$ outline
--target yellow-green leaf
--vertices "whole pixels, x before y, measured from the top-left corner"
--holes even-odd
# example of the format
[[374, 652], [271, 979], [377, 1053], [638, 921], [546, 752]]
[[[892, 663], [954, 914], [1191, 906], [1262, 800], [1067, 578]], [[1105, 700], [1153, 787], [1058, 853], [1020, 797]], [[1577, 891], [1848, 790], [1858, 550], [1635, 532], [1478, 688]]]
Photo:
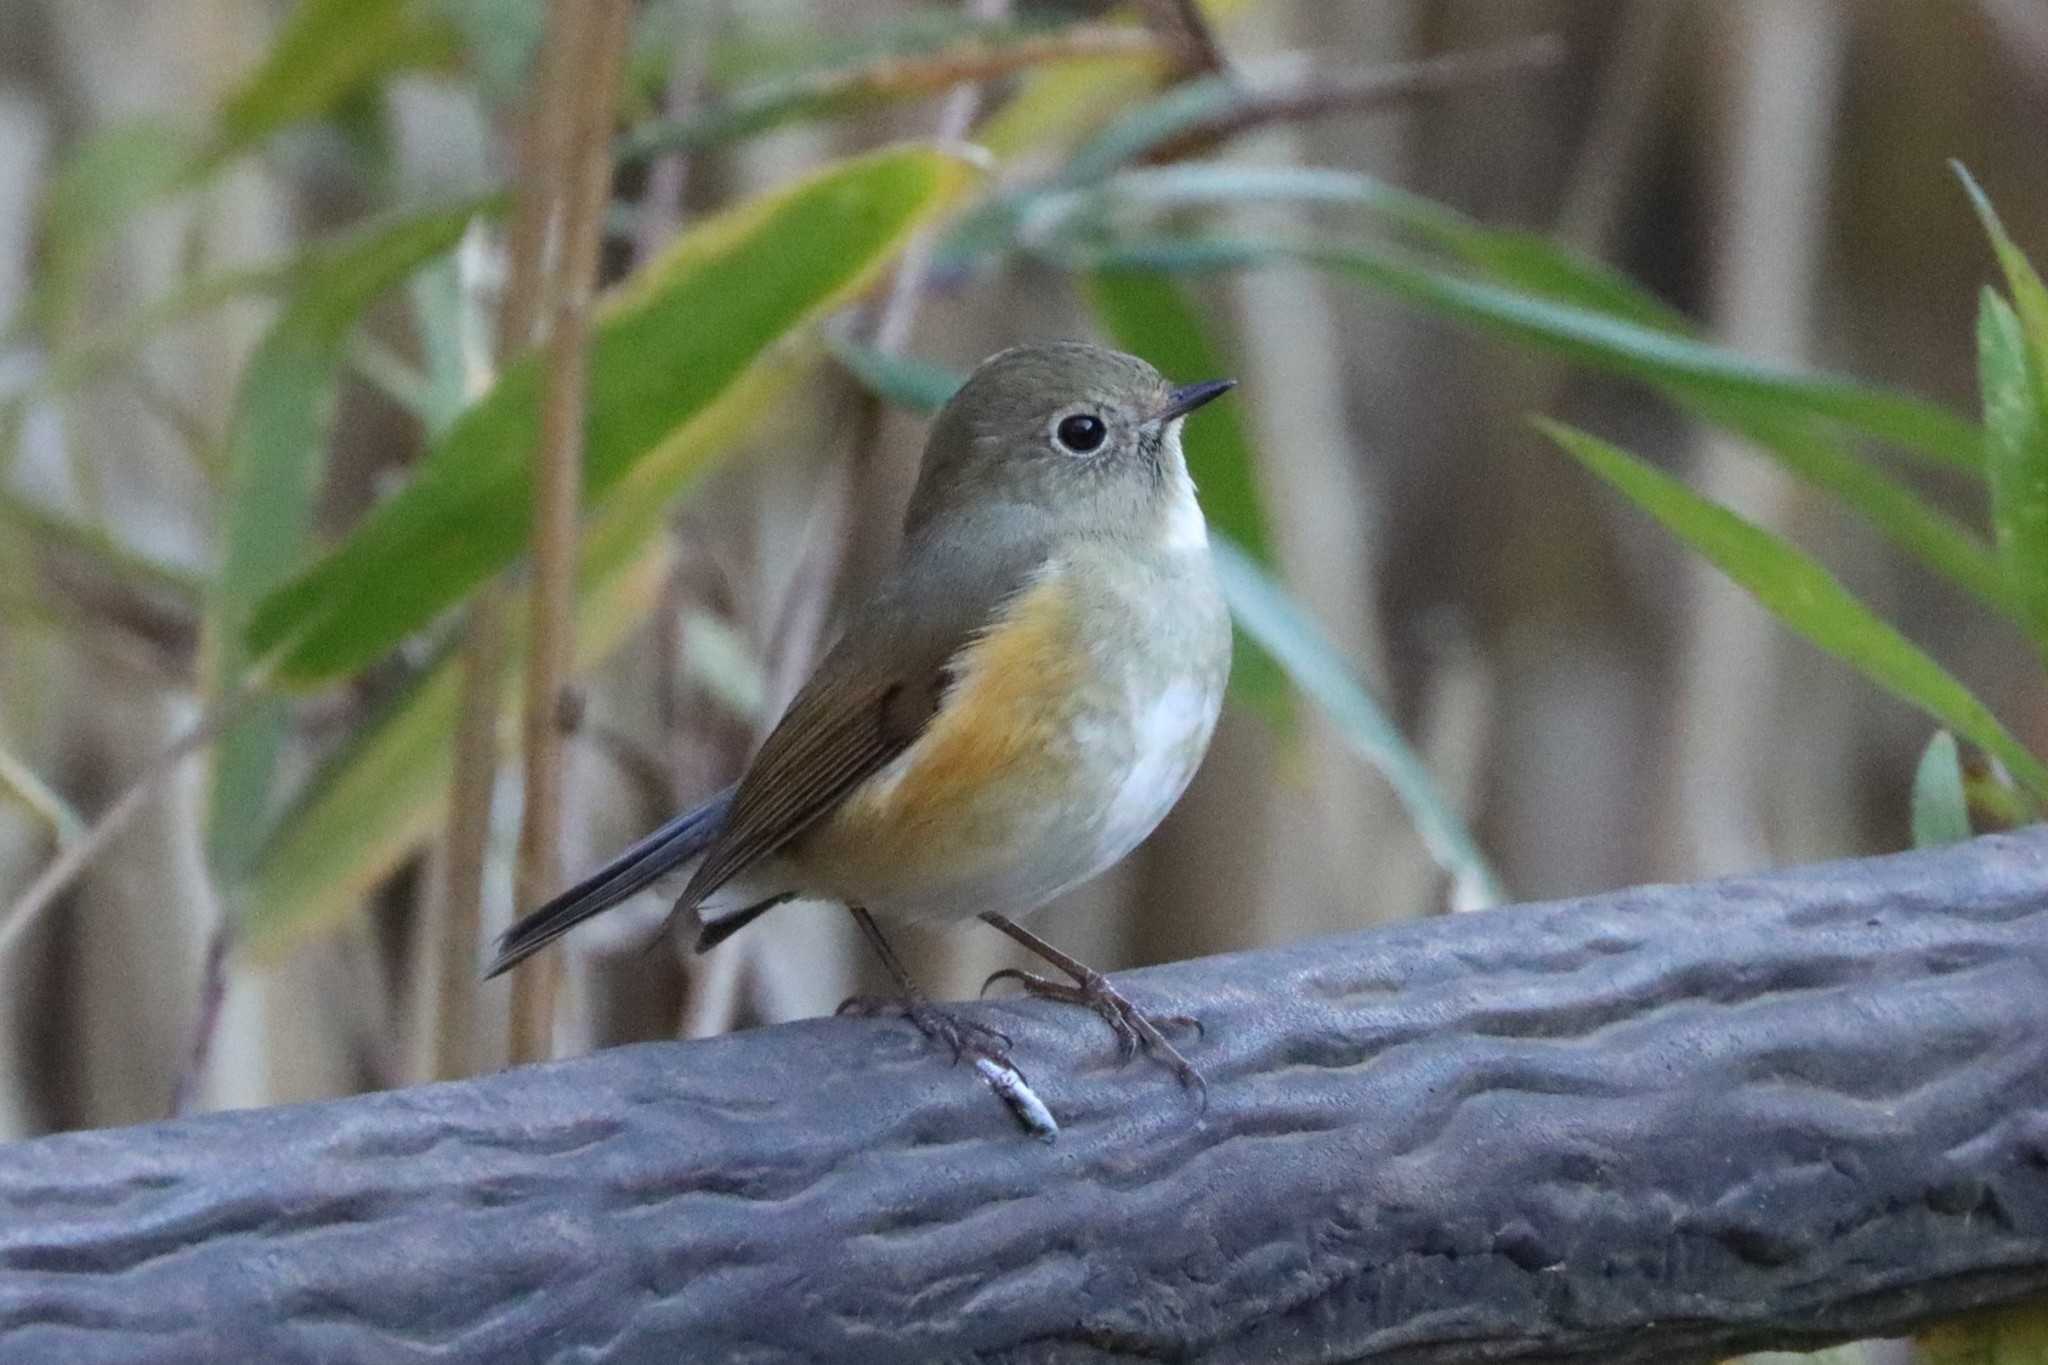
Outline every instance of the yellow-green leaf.
[[[349, 914], [396, 865], [445, 824], [461, 683], [461, 658], [451, 649], [324, 765], [282, 818], [259, 854], [247, 883], [246, 944], [261, 957], [275, 954]], [[583, 542], [576, 610], [577, 667], [586, 668], [602, 660], [659, 604], [671, 561], [662, 500], [621, 497], [592, 519]], [[780, 354], [752, 367], [714, 403], [664, 443], [657, 459], [669, 470], [699, 466], [734, 447], [761, 418], [787, 399], [799, 378], [816, 370], [803, 356]], [[526, 620], [522, 613], [512, 620], [508, 656], [513, 662], [501, 682], [500, 742], [509, 750], [517, 741]]]
[[[654, 459], [671, 437], [707, 409], [772, 347], [865, 287], [919, 226], [950, 205], [978, 178], [976, 168], [956, 154], [931, 147], [899, 147], [842, 162], [697, 226], [605, 303], [593, 330], [584, 484], [586, 507], [599, 508], [615, 496], [666, 501], [702, 469]], [[361, 669], [521, 555], [526, 547], [530, 501], [530, 458], [543, 375], [534, 356], [509, 366], [493, 391], [463, 416], [426, 457], [409, 487], [376, 508], [334, 553], [270, 596], [256, 611], [248, 637], [253, 655], [276, 658], [281, 679], [313, 684]]]
[[212, 156], [216, 159], [244, 151], [287, 125], [329, 112], [371, 80], [395, 71], [445, 63], [458, 53], [458, 36], [453, 26], [416, 0], [300, 0], [258, 69], [230, 96], [221, 112]]
[[[247, 618], [255, 603], [304, 558], [307, 529], [321, 477], [338, 368], [347, 337], [366, 308], [424, 263], [452, 249], [483, 202], [413, 215], [357, 234], [337, 247], [324, 249], [243, 369], [229, 427], [222, 557], [207, 603], [205, 656], [210, 685], [217, 694], [235, 690], [249, 661], [241, 646]], [[232, 879], [255, 849], [268, 816], [271, 778], [287, 724], [287, 706], [278, 698], [259, 698], [221, 738], [214, 751], [208, 843], [217, 870]]]
[[1982, 295], [1978, 328], [1980, 378], [1988, 438], [1988, 469], [1992, 514], [2006, 587], [2038, 649], [2048, 658], [2048, 382], [2043, 382], [2048, 366], [2037, 363], [2020, 318], [2006, 302], [1988, 289]]
[[2048, 794], [2048, 770], [1959, 681], [1851, 594], [1821, 566], [1782, 539], [1710, 501], [1620, 448], [1568, 426], [1540, 419], [1536, 425], [1591, 472], [1608, 482], [1735, 581], [1795, 632], [1854, 667], [1868, 679], [2003, 761], [2022, 785], [2037, 796]]
[[2043, 387], [2048, 389], [2048, 288], [2023, 252], [2011, 238], [1987, 196], [1960, 163], [1954, 163], [1954, 168], [1961, 179], [1994, 249], [2006, 278], [2033, 357], [2036, 372]]

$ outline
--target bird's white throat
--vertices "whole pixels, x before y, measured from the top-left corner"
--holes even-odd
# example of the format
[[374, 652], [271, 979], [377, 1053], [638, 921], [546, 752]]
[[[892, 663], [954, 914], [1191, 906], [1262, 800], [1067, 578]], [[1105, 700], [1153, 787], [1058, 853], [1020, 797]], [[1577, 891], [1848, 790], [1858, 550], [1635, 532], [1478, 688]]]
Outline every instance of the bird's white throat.
[[1161, 547], [1174, 551], [1207, 551], [1209, 540], [1195, 486], [1188, 472], [1181, 444], [1182, 419], [1175, 419], [1167, 428], [1164, 439], [1165, 452], [1169, 469], [1169, 501], [1162, 525]]

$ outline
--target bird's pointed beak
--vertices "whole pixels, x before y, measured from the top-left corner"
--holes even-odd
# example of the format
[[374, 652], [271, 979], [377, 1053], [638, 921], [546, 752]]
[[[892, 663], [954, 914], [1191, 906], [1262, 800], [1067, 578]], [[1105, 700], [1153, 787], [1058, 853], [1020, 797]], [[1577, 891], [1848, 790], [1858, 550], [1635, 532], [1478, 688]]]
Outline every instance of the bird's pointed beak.
[[1171, 392], [1165, 405], [1151, 420], [1155, 423], [1163, 425], [1183, 416], [1236, 387], [1234, 378], [1200, 382], [1177, 388]]

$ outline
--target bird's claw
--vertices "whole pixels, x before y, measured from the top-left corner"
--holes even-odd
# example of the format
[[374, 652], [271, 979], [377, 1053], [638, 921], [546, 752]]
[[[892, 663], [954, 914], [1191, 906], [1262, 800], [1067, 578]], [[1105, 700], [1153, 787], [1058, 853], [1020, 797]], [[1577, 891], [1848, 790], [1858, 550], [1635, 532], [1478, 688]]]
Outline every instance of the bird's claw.
[[1207, 1087], [1202, 1075], [1167, 1039], [1163, 1029], [1192, 1029], [1198, 1037], [1204, 1036], [1201, 1023], [1192, 1016], [1177, 1014], [1147, 1015], [1112, 985], [1101, 973], [1090, 971], [1071, 984], [1010, 967], [991, 974], [982, 984], [982, 995], [999, 980], [1015, 980], [1027, 995], [1086, 1006], [1105, 1020], [1117, 1036], [1120, 1058], [1127, 1062], [1142, 1045], [1171, 1069], [1183, 1088], [1196, 1093], [1200, 1107], [1206, 1109]]
[[928, 1038], [949, 1048], [956, 1063], [966, 1056], [985, 1058], [1011, 1070], [1016, 1069], [1008, 1054], [1013, 1040], [1000, 1030], [954, 1014], [920, 998], [858, 996], [842, 1001], [834, 1014], [867, 1017], [890, 1016], [905, 1018]]

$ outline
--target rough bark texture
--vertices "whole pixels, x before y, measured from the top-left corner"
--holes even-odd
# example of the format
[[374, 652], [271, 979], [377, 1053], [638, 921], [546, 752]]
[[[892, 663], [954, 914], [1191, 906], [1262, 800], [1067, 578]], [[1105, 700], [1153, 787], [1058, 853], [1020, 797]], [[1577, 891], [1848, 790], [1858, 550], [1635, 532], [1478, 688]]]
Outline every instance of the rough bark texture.
[[1944, 851], [1464, 916], [1129, 974], [1134, 996], [1205, 1019], [1191, 1053], [1212, 1086], [1205, 1115], [1154, 1065], [1117, 1066], [1110, 1035], [1092, 1015], [1053, 1005], [986, 1006], [1065, 1128], [1053, 1146], [1027, 1139], [982, 1084], [899, 1022], [821, 1020], [692, 1044], [639, 1046], [466, 1083], [0, 1146], [0, 1359], [31, 1361], [1044, 1360], [1695, 1361], [1766, 1345], [1819, 1345], [2048, 1289], [2048, 834], [2030, 833]]

